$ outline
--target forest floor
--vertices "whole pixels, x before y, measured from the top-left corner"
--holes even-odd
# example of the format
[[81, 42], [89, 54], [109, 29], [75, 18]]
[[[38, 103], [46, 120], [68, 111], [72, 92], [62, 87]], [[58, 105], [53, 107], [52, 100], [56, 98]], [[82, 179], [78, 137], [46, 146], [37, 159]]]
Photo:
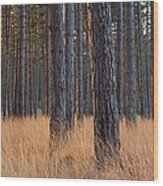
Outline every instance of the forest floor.
[[2, 157], [1, 161], [2, 165], [1, 171], [2, 171], [1, 175], [8, 177], [12, 176], [15, 177], [42, 177], [65, 178], [103, 179], [122, 179], [153, 180], [153, 168], [154, 170], [153, 161], [153, 122], [139, 119], [136, 127], [126, 127], [125, 121], [121, 122], [121, 152], [120, 150], [121, 163], [116, 162], [113, 160], [106, 160], [106, 163], [103, 169], [97, 169], [95, 165], [94, 158], [93, 118], [86, 119], [84, 117], [84, 121], [79, 128], [79, 123], [75, 120], [75, 127], [73, 131], [69, 132], [65, 141], [59, 140], [58, 138], [58, 146], [55, 147], [53, 152], [49, 158], [49, 138], [48, 129], [49, 117], [39, 117], [37, 120], [28, 118], [23, 120], [17, 119], [6, 119], [2, 124]]

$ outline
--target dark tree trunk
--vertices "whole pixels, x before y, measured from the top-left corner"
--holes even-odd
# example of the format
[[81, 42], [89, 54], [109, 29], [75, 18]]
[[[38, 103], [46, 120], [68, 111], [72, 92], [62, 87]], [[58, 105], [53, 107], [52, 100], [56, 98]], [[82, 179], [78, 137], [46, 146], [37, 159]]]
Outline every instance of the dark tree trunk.
[[46, 8], [46, 60], [45, 67], [46, 79], [45, 84], [46, 82], [45, 93], [46, 97], [46, 101], [45, 105], [46, 103], [45, 113], [48, 115], [49, 114], [50, 100], [49, 101], [50, 97], [50, 85], [49, 87], [50, 83], [50, 67], [49, 69], [50, 65], [50, 49], [51, 51], [50, 47], [49, 42], [50, 44], [50, 36], [49, 38], [50, 34], [49, 24], [49, 20], [48, 5]]
[[1, 104], [2, 104], [1, 106], [3, 115], [3, 119], [7, 118], [6, 117], [6, 98], [7, 100], [6, 91], [6, 60], [7, 62], [6, 57], [6, 47], [5, 42], [6, 44], [6, 40], [7, 36], [6, 38], [7, 29], [6, 25], [7, 21], [7, 9], [6, 7], [8, 6], [2, 6], [2, 33], [1, 38], [2, 38], [1, 42], [4, 43], [2, 46], [1, 64], [1, 74], [2, 82], [2, 86], [1, 101], [2, 101]]
[[28, 107], [29, 109], [28, 105], [29, 107], [28, 102], [28, 97], [29, 99], [28, 95], [29, 97], [28, 91], [29, 87], [29, 83], [28, 79], [29, 81], [28, 74], [29, 76], [28, 72], [28, 68], [29, 66], [28, 64], [29, 60], [28, 59], [29, 56], [27, 55], [29, 54], [28, 49], [29, 49], [28, 44], [28, 12], [29, 14], [28, 10], [28, 6], [26, 6], [26, 17], [25, 32], [25, 83], [24, 98], [24, 116], [27, 116], [28, 114]]
[[34, 80], [33, 91], [34, 98], [33, 101], [33, 110], [35, 119], [37, 117], [37, 113], [39, 102], [39, 86], [40, 88], [39, 79], [39, 75], [40, 69], [39, 71], [40, 65], [40, 15], [39, 8], [36, 4], [36, 21], [37, 19], [36, 24], [36, 39], [37, 37], [36, 41], [37, 45], [36, 43], [36, 53], [34, 60], [35, 58], [34, 65], [34, 74], [33, 72], [34, 77], [33, 82]]
[[77, 5], [78, 9], [77, 7], [78, 15], [77, 14], [78, 22], [78, 28], [77, 32], [78, 46], [78, 118], [81, 119], [83, 118], [83, 108], [84, 110], [83, 103], [83, 89], [84, 91], [83, 86], [84, 84], [83, 79], [83, 59], [82, 55], [83, 57], [82, 43], [83, 25], [82, 27], [83, 21], [83, 8], [81, 3], [80, 3], [78, 4]]
[[126, 21], [127, 31], [126, 52], [127, 57], [126, 55], [127, 65], [126, 63], [127, 71], [127, 84], [128, 89], [127, 90], [128, 98], [127, 107], [127, 111], [126, 118], [129, 122], [134, 123], [136, 122], [137, 116], [136, 109], [137, 111], [137, 106], [136, 101], [137, 103], [136, 92], [136, 68], [134, 52], [135, 38], [135, 27], [134, 8], [134, 3], [132, 2], [129, 3], [127, 3], [126, 12], [127, 19]]
[[119, 115], [122, 116], [124, 112], [123, 110], [124, 108], [124, 69], [123, 52], [123, 3], [117, 3], [117, 35], [117, 91], [118, 101]]
[[64, 35], [63, 31], [64, 27], [63, 22], [63, 4], [54, 4], [56, 5], [51, 5], [49, 6], [50, 12], [49, 10], [50, 15], [52, 32], [52, 109], [50, 125], [50, 131], [51, 137], [55, 136], [55, 134], [60, 135], [64, 129], [66, 127], [63, 125], [64, 121], [64, 104], [63, 104], [65, 97], [63, 97], [65, 88], [64, 86], [65, 84], [65, 70], [64, 47]]
[[31, 25], [31, 8], [29, 4], [28, 11], [28, 43], [29, 41], [28, 46], [28, 53], [29, 51], [28, 56], [28, 78], [29, 86], [28, 90], [29, 94], [28, 92], [29, 97], [28, 101], [30, 102], [28, 102], [29, 106], [29, 114], [31, 118], [33, 113], [32, 110], [32, 102], [33, 98], [32, 93], [32, 40]]
[[153, 119], [154, 117], [154, 3], [153, 1], [149, 2], [151, 3], [151, 70], [150, 68], [151, 72], [150, 70], [151, 78], [151, 115]]
[[19, 97], [18, 102], [19, 112], [19, 116], [22, 117], [24, 116], [24, 70], [25, 60], [24, 43], [25, 37], [24, 39], [25, 35], [25, 5], [21, 5], [20, 8], [20, 47], [19, 45], [20, 49], [20, 66], [19, 70], [20, 68], [19, 85]]
[[147, 103], [147, 85], [146, 76], [147, 78], [146, 72], [147, 68], [145, 56], [144, 39], [144, 35], [143, 31], [142, 20], [141, 4], [139, 2], [138, 4], [138, 20], [139, 40], [138, 45], [139, 43], [139, 61], [141, 65], [141, 106], [142, 104], [141, 109], [141, 115], [144, 117], [148, 118], [149, 114], [148, 116]]
[[[66, 4], [66, 47], [65, 52], [66, 62], [66, 88], [64, 85], [63, 96], [64, 97], [66, 97], [66, 90], [67, 92], [67, 103], [66, 100], [63, 100], [64, 110], [64, 114], [67, 113], [67, 128], [72, 128], [74, 125], [74, 118], [75, 100], [75, 83], [74, 64], [74, 25], [74, 4]], [[65, 66], [63, 70], [65, 71]], [[65, 77], [65, 74], [63, 74], [64, 75]], [[65, 116], [64, 117], [65, 119]]]
[[85, 30], [84, 29], [85, 37], [83, 38], [84, 40], [84, 44], [85, 44], [83, 48], [84, 50], [85, 58], [84, 62], [85, 60], [85, 68], [84, 72], [85, 82], [84, 91], [85, 89], [84, 95], [85, 93], [85, 113], [86, 117], [90, 116], [92, 113], [92, 93], [91, 95], [92, 90], [91, 85], [92, 87], [91, 80], [91, 63], [90, 59], [91, 57], [90, 53], [91, 49], [90, 51], [89, 34], [89, 12], [87, 4], [85, 6], [85, 18], [84, 22], [85, 22], [84, 26]]
[[146, 10], [147, 8], [146, 17], [146, 48], [147, 46], [146, 56], [147, 72], [147, 82], [146, 80], [147, 86], [147, 107], [148, 117], [151, 117], [151, 103], [150, 88], [151, 84], [150, 86], [151, 82], [150, 80], [151, 76], [150, 71], [151, 66], [150, 51], [150, 41], [149, 37], [150, 39], [149, 24], [149, 8], [150, 2], [146, 2]]
[[[111, 11], [109, 3], [99, 3], [97, 4], [92, 4], [92, 10], [91, 8], [92, 16], [92, 23], [93, 45], [93, 54], [95, 66], [95, 80], [94, 84], [95, 92], [95, 125], [94, 129], [95, 137], [95, 152], [97, 160], [99, 160], [104, 151], [108, 156], [111, 152], [111, 145], [115, 151], [119, 151], [120, 147], [119, 121], [118, 109], [117, 104], [117, 98], [116, 91], [117, 87], [116, 83], [115, 64], [115, 60], [113, 56], [112, 28], [111, 27]], [[103, 149], [103, 145], [106, 145]]]

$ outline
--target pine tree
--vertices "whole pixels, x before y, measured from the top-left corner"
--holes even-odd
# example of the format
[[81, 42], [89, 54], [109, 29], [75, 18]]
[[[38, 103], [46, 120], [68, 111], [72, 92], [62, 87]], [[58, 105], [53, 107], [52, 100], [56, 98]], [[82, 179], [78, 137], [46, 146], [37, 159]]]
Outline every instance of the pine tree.
[[[74, 25], [75, 27], [74, 18], [74, 4], [66, 4], [66, 44], [65, 51], [66, 69], [66, 90], [63, 90], [63, 97], [65, 97], [68, 99], [62, 104], [66, 104], [63, 106], [66, 108], [67, 124], [67, 128], [72, 128], [74, 125], [74, 120], [75, 102], [75, 79], [74, 68], [75, 70], [74, 61]], [[67, 95], [65, 95], [66, 93], [67, 91]], [[64, 113], [65, 115], [65, 110]]]
[[127, 108], [126, 113], [127, 111], [126, 117], [129, 122], [134, 123], [136, 122], [137, 116], [137, 111], [136, 113], [137, 108], [136, 101], [137, 103], [136, 94], [137, 96], [136, 91], [136, 68], [134, 52], [135, 51], [134, 46], [135, 48], [135, 26], [134, 7], [134, 3], [132, 2], [126, 4], [126, 14], [127, 18], [126, 23], [126, 31], [127, 33], [126, 38], [127, 36], [126, 47], [127, 51], [126, 52], [126, 56], [127, 78], [127, 88], [128, 86], [127, 93], [127, 98], [128, 96], [127, 104]]
[[119, 112], [120, 116], [122, 116], [124, 111], [123, 112], [124, 106], [124, 69], [123, 52], [123, 3], [117, 3], [117, 35], [117, 94], [119, 106]]
[[[109, 3], [99, 3], [97, 4], [92, 4], [91, 11], [92, 15], [91, 19], [92, 19], [93, 46], [93, 54], [95, 66], [95, 108], [95, 125], [94, 129], [95, 137], [95, 147], [96, 159], [99, 160], [101, 159], [101, 155], [105, 152], [107, 157], [111, 152], [111, 145], [115, 151], [119, 151], [120, 147], [119, 123], [119, 119], [117, 103], [116, 88], [117, 90], [116, 83], [115, 64], [115, 60], [113, 56], [113, 46], [111, 22], [111, 11]], [[103, 144], [105, 146], [103, 149]]]
[[50, 125], [50, 132], [52, 139], [54, 136], [54, 134], [60, 135], [65, 128], [65, 126], [63, 126], [64, 120], [64, 107], [63, 100], [65, 99], [63, 92], [65, 88], [64, 86], [65, 84], [65, 77], [64, 79], [65, 73], [65, 61], [64, 54], [65, 56], [64, 49], [64, 35], [63, 31], [64, 27], [63, 22], [63, 4], [57, 4], [53, 5], [50, 5], [49, 10], [51, 22], [52, 46], [52, 101], [52, 109]]

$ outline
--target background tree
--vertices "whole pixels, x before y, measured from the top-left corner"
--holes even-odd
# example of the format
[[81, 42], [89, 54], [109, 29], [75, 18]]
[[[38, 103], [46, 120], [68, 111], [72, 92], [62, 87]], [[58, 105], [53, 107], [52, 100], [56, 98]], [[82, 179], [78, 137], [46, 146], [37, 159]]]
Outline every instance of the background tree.
[[[64, 89], [64, 93], [63, 97], [66, 97], [67, 99], [67, 103], [65, 102], [63, 103], [67, 105], [63, 107], [67, 108], [66, 109], [67, 115], [67, 128], [72, 128], [74, 124], [74, 120], [75, 104], [75, 75], [74, 54], [74, 29], [75, 24], [74, 19], [74, 4], [67, 4], [66, 7], [66, 46], [65, 50], [66, 64], [66, 72], [64, 68], [64, 70], [66, 73], [66, 85]], [[66, 92], [67, 90], [67, 94], [66, 96]]]
[[121, 117], [123, 115], [124, 101], [124, 70], [123, 53], [123, 3], [117, 3], [117, 35], [117, 94], [119, 106], [119, 113]]
[[79, 3], [78, 5], [77, 3], [77, 8], [78, 16], [77, 14], [78, 22], [77, 33], [78, 43], [78, 47], [77, 45], [78, 49], [78, 116], [81, 120], [83, 116], [83, 87], [84, 84], [83, 83], [83, 54], [82, 50], [83, 50], [82, 46], [83, 32], [82, 21], [83, 23], [83, 5]]
[[20, 54], [19, 52], [20, 57], [19, 61], [20, 61], [19, 71], [20, 75], [19, 73], [19, 79], [20, 83], [19, 84], [19, 97], [18, 102], [19, 116], [22, 117], [24, 116], [24, 82], [25, 76], [24, 72], [25, 66], [25, 52], [24, 48], [25, 36], [25, 5], [21, 5], [23, 6], [20, 6], [20, 41], [19, 39], [20, 45]]
[[126, 50], [127, 48], [126, 55], [126, 62], [127, 70], [126, 68], [127, 74], [127, 80], [128, 88], [127, 93], [128, 97], [127, 104], [127, 112], [126, 116], [127, 120], [133, 123], [137, 122], [136, 121], [137, 115], [136, 108], [137, 110], [136, 99], [136, 70], [134, 50], [135, 34], [135, 29], [134, 24], [135, 26], [134, 7], [134, 3], [132, 2], [128, 3], [126, 3], [126, 14], [127, 18], [126, 23], [126, 30], [127, 34], [126, 43]]

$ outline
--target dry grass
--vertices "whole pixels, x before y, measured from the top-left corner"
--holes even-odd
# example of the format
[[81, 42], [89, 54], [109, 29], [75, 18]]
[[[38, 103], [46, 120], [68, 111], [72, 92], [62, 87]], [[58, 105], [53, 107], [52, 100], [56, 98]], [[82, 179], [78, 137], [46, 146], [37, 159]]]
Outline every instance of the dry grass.
[[128, 179], [149, 180], [153, 180], [153, 122], [149, 121], [144, 121], [139, 119], [137, 127], [126, 127], [124, 120], [121, 124], [121, 146], [120, 159], [117, 163], [113, 160], [106, 160], [106, 164], [105, 168], [100, 170], [96, 168], [94, 160], [93, 139], [93, 118], [85, 119], [82, 125], [78, 126], [76, 121], [76, 125], [74, 131], [69, 132], [65, 141], [60, 140], [60, 141], [49, 158], [49, 142], [48, 125], [49, 119], [46, 117], [41, 117], [36, 120], [27, 118], [28, 119], [20, 120], [17, 119], [13, 120], [9, 119], [2, 123], [2, 176], [29, 177], [45, 177], [68, 178], [83, 178], [106, 179]]

